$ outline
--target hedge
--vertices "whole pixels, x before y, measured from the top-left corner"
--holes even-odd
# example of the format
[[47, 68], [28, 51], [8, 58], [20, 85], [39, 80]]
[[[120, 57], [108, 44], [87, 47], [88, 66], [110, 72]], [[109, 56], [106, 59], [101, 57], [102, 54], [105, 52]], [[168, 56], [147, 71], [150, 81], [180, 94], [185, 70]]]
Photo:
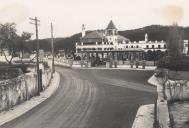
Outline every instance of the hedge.
[[158, 67], [161, 68], [166, 68], [171, 70], [180, 71], [189, 71], [189, 57], [184, 56], [178, 57], [172, 57], [168, 56], [166, 57], [165, 57], [158, 61]]

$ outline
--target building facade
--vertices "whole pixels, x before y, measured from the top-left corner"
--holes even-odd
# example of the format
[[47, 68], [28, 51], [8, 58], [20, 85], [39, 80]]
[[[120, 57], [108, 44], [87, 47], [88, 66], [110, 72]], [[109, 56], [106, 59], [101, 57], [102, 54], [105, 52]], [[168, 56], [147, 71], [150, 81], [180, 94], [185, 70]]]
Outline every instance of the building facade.
[[[82, 37], [80, 38], [80, 42], [76, 42], [76, 55], [81, 56], [85, 56], [87, 52], [90, 56], [95, 54], [97, 57], [99, 52], [102, 59], [104, 56], [104, 54], [106, 58], [109, 54], [113, 55], [112, 54], [116, 53], [117, 57], [131, 59], [134, 54], [135, 58], [138, 56], [144, 56], [142, 55], [148, 52], [153, 52], [158, 51], [166, 53], [167, 51], [167, 45], [165, 41], [149, 41], [147, 32], [144, 36], [144, 40], [136, 42], [136, 41], [133, 42], [129, 39], [118, 34], [118, 30], [114, 24], [112, 20], [111, 20], [108, 25], [106, 29], [93, 31], [87, 34], [86, 33], [85, 25], [82, 25]], [[185, 41], [184, 46], [185, 46], [183, 52], [187, 54], [187, 49], [186, 47], [188, 43], [189, 42]], [[144, 59], [143, 57], [141, 58]]]

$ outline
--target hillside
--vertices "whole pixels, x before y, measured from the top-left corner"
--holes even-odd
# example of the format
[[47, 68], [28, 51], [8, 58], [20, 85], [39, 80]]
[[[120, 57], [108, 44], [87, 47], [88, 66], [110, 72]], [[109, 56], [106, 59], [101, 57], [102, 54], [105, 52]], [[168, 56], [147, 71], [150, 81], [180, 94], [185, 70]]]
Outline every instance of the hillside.
[[[128, 38], [132, 41], [135, 41], [144, 40], [144, 34], [147, 33], [148, 33], [149, 37], [149, 40], [153, 41], [156, 40], [160, 41], [163, 40], [167, 40], [167, 38], [170, 26], [152, 25], [151, 26], [147, 26], [142, 28], [130, 30], [120, 31], [118, 32], [119, 34]], [[54, 39], [55, 45], [55, 51], [60, 50], [58, 49], [63, 49], [67, 52], [74, 52], [75, 50], [75, 42], [77, 42], [80, 40], [81, 34], [82, 33], [77, 33], [72, 36], [63, 38], [56, 38]], [[40, 40], [40, 48], [45, 50], [46, 51], [50, 51], [51, 47], [51, 39], [44, 39]], [[185, 39], [189, 39], [189, 27], [183, 28], [185, 27], [179, 27], [184, 30], [184, 37]], [[31, 46], [30, 49], [33, 50], [36, 48], [36, 44], [34, 40], [29, 42], [30, 46]]]

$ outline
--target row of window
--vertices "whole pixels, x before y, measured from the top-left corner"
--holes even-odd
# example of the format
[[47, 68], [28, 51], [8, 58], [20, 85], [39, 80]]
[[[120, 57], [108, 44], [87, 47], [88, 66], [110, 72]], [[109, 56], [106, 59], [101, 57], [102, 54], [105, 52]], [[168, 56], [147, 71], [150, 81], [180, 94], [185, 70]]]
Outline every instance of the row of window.
[[[166, 49], [167, 47], [165, 44], [163, 47], [160, 45], [159, 44], [157, 48], [159, 49], [163, 48]], [[149, 49], [150, 48], [149, 45], [146, 45], [146, 49]], [[153, 45], [151, 45], [151, 48], [154, 49], [156, 47]]]
[[[78, 52], [83, 51], [102, 51], [104, 49], [100, 48], [84, 48], [82, 49], [78, 48], [77, 50]], [[112, 48], [104, 48], [105, 51], [112, 50], [114, 49]]]
[[[103, 42], [92, 42], [88, 43], [86, 42], [82, 44], [84, 45], [102, 45], [103, 43]], [[104, 45], [113, 45], [113, 42], [108, 43], [110, 42], [105, 42], [104, 41]], [[80, 45], [81, 45], [81, 44], [77, 44]]]
[[[158, 48], [158, 49], [162, 49], [162, 48], [166, 49], [166, 45], [163, 46], [159, 45], [157, 46], [159, 47], [155, 47], [155, 45], [151, 45], [151, 47], [148, 46], [150, 45], [146, 45], [146, 49], [151, 49], [149, 48], [153, 49]], [[140, 47], [138, 45], [134, 46], [132, 44], [130, 47], [128, 46], [124, 46], [124, 48], [138, 48]]]

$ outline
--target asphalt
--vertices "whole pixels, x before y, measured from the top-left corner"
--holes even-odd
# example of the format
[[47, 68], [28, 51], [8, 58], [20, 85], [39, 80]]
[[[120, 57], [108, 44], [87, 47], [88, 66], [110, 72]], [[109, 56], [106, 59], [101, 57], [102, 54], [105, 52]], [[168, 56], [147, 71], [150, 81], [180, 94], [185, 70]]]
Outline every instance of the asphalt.
[[102, 70], [69, 69], [58, 67], [57, 66], [56, 70], [61, 73], [61, 78], [60, 85], [58, 89], [52, 97], [48, 99], [44, 102], [36, 107], [25, 114], [16, 119], [1, 126], [0, 128], [131, 128], [137, 111], [140, 105], [147, 104], [155, 103], [156, 98], [157, 96], [156, 92], [156, 88], [148, 84], [147, 79], [154, 73], [151, 71], [143, 71], [121, 70]]

